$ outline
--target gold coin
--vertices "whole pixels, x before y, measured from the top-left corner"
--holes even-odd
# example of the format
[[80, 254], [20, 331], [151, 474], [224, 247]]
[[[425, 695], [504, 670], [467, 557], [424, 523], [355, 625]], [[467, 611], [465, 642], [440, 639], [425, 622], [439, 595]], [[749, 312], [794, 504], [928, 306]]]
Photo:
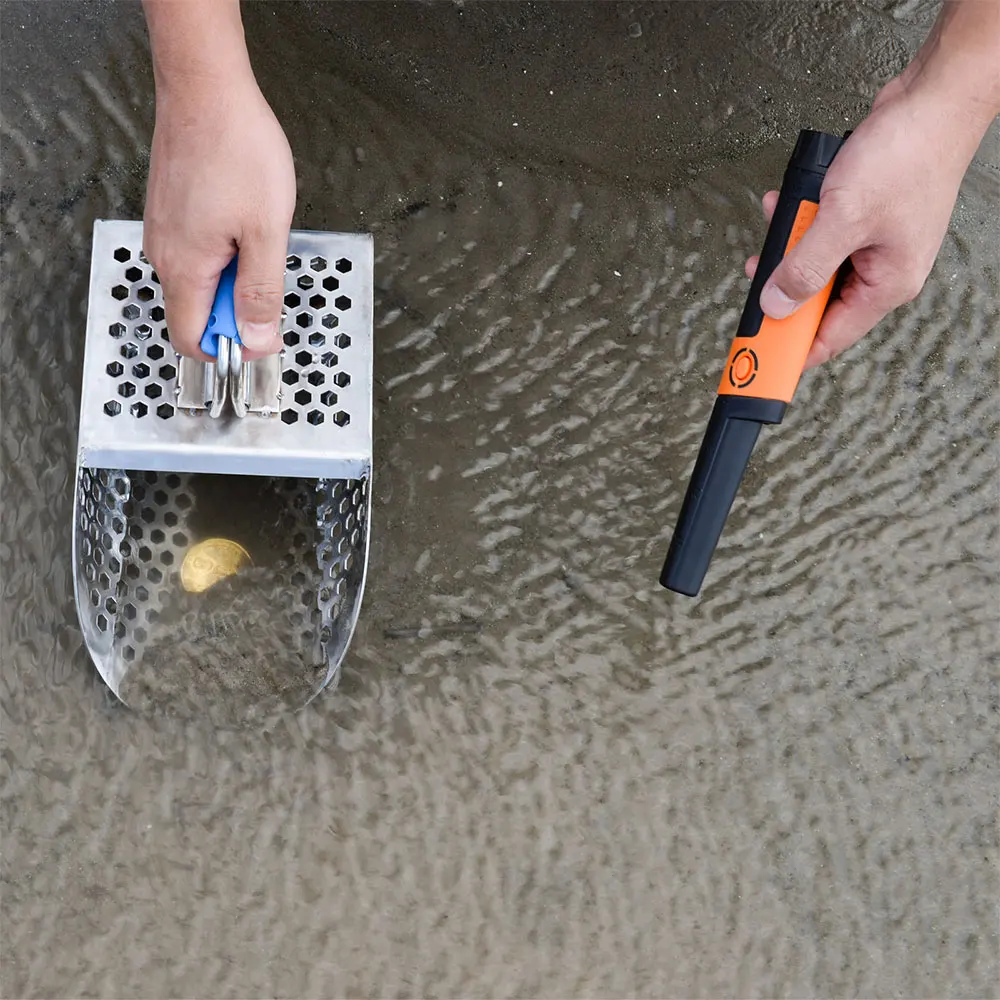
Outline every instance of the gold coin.
[[200, 542], [191, 548], [186, 555], [181, 566], [181, 583], [186, 591], [195, 593], [202, 592], [224, 578], [234, 574], [243, 566], [252, 561], [248, 552], [236, 542], [222, 538], [211, 538]]

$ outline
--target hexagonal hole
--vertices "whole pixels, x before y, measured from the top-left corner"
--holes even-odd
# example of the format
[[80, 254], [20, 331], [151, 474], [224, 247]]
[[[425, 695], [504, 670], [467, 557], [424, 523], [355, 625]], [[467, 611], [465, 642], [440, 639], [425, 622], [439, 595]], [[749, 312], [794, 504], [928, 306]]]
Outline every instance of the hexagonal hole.
[[295, 370], [287, 369], [282, 374], [282, 381], [287, 385], [293, 385], [299, 381], [299, 375]]
[[106, 415], [115, 416], [121, 412], [121, 404], [116, 400], [109, 400], [104, 405], [104, 411]]
[[166, 511], [163, 518], [165, 524], [169, 527], [175, 527], [178, 522], [178, 517], [176, 513], [172, 511]]
[[150, 531], [150, 540], [155, 544], [161, 544], [165, 539], [165, 532], [160, 528], [155, 528]]
[[300, 337], [297, 331], [291, 330], [284, 333], [284, 342], [287, 347], [296, 347], [300, 342]]
[[332, 342], [339, 348], [344, 349], [349, 347], [351, 343], [351, 340], [349, 335], [345, 333], [337, 334]]
[[312, 288], [314, 284], [314, 280], [312, 276], [308, 274], [303, 274], [298, 278], [297, 283], [298, 287], [303, 290], [308, 290]]
[[306, 367], [312, 362], [312, 355], [310, 351], [302, 350], [295, 355], [295, 360], [299, 367]]
[[350, 376], [345, 372], [340, 371], [333, 377], [333, 381], [338, 387], [343, 388], [350, 384]]
[[301, 300], [298, 294], [294, 292], [290, 292], [284, 296], [284, 304], [290, 308], [295, 308], [300, 304]]
[[150, 286], [142, 286], [136, 291], [136, 298], [143, 302], [147, 302], [151, 300], [155, 297], [155, 292]]
[[338, 359], [336, 354], [332, 352], [325, 352], [321, 358], [321, 362], [325, 367], [330, 368], [337, 366]]
[[298, 418], [298, 414], [296, 410], [287, 409], [282, 412], [281, 417], [282, 421], [287, 424], [292, 424], [296, 422]]
[[161, 562], [165, 565], [172, 565], [174, 560], [174, 555], [170, 550], [166, 550], [161, 553], [160, 558]]
[[[161, 489], [159, 489], [155, 491], [154, 490], [153, 499], [157, 505], [162, 506], [167, 505], [168, 497], [165, 491]], [[162, 530], [160, 530], [160, 538], [153, 538], [151, 533], [151, 538], [156, 542], [161, 542], [163, 539]]]
[[123, 345], [120, 349], [120, 354], [127, 359], [132, 359], [136, 357], [138, 353], [138, 346], [135, 344], [130, 342]]
[[130, 381], [122, 381], [118, 387], [118, 394], [124, 397], [128, 398], [134, 395], [136, 391], [136, 385]]
[[109, 596], [105, 602], [105, 608], [110, 615], [114, 615], [117, 610], [117, 603], [114, 597]]
[[325, 346], [325, 336], [320, 332], [316, 331], [308, 337], [308, 342], [310, 346], [316, 348]]
[[172, 417], [174, 412], [173, 406], [164, 402], [158, 406], [156, 410], [157, 416], [163, 419], [168, 419]]
[[328, 291], [336, 291], [339, 287], [339, 281], [335, 276], [331, 275], [323, 279], [322, 284], [324, 289]]
[[131, 266], [125, 270], [125, 278], [129, 281], [134, 283], [142, 279], [143, 275], [142, 269], [135, 266]]
[[133, 417], [140, 418], [146, 415], [148, 408], [146, 404], [141, 401], [137, 401], [130, 406], [130, 412]]
[[187, 545], [188, 540], [186, 535], [182, 532], [176, 532], [172, 537], [172, 543], [177, 547], [183, 547]]
[[117, 285], [112, 288], [111, 293], [112, 297], [120, 301], [126, 299], [128, 296], [128, 288], [123, 285]]
[[161, 378], [166, 381], [169, 381], [175, 378], [176, 374], [176, 369], [174, 365], [168, 363], [160, 367], [158, 373]]
[[98, 629], [102, 632], [107, 631], [109, 624], [108, 619], [105, 614], [102, 613], [97, 616], [96, 622]]
[[131, 621], [136, 618], [136, 609], [134, 604], [128, 603], [123, 606], [123, 614], [125, 618]]
[[335, 266], [337, 271], [344, 273], [350, 272], [352, 268], [352, 262], [346, 258], [342, 258], [337, 261]]
[[326, 390], [319, 397], [322, 404], [328, 408], [334, 406], [337, 402], [337, 394], [331, 390]]
[[146, 385], [144, 392], [147, 397], [151, 399], [158, 399], [162, 394], [162, 388], [159, 384], [154, 382]]
[[334, 301], [335, 306], [338, 310], [343, 311], [349, 310], [351, 306], [351, 301], [349, 297], [342, 295], [337, 297]]
[[152, 583], [157, 584], [162, 583], [163, 575], [158, 567], [153, 566], [148, 569], [147, 574], [148, 578]]
[[328, 266], [325, 258], [318, 256], [314, 256], [310, 261], [310, 266], [313, 270], [318, 272], [323, 270]]
[[163, 358], [164, 354], [164, 348], [159, 344], [152, 344], [147, 348], [146, 353], [148, 358], [153, 361], [157, 361]]
[[118, 377], [123, 374], [124, 368], [120, 362], [115, 361], [108, 364], [106, 368], [107, 374], [113, 377]]
[[297, 404], [304, 406], [310, 404], [312, 397], [311, 392], [305, 389], [300, 389], [295, 393], [294, 398]]
[[139, 318], [140, 314], [140, 311], [138, 306], [134, 304], [130, 304], [123, 308], [122, 313], [123, 317], [129, 321], [133, 321]]
[[314, 309], [318, 310], [324, 307], [326, 303], [325, 297], [319, 294], [315, 294], [309, 298], [309, 305]]
[[135, 335], [139, 341], [147, 341], [152, 335], [152, 328], [147, 324], [141, 324], [136, 327]]
[[339, 318], [331, 313], [323, 316], [321, 321], [323, 326], [329, 329], [335, 329], [339, 324]]
[[181, 493], [177, 495], [176, 503], [181, 509], [186, 510], [191, 507], [193, 502], [191, 497], [185, 493]]
[[333, 417], [334, 422], [340, 427], [346, 426], [350, 420], [350, 415], [343, 411], [338, 411]]
[[286, 266], [289, 271], [298, 271], [301, 267], [301, 260], [298, 256], [290, 255], [286, 259]]
[[296, 318], [297, 325], [302, 328], [308, 327], [312, 322], [312, 314], [307, 312], [300, 312]]
[[149, 366], [145, 363], [138, 363], [132, 367], [132, 373], [136, 378], [141, 379], [148, 377], [150, 371]]
[[131, 253], [126, 247], [118, 247], [113, 254], [115, 260], [121, 263], [126, 262], [131, 259]]
[[149, 317], [155, 322], [159, 323], [163, 321], [165, 317], [165, 313], [163, 307], [159, 305], [152, 307], [149, 311]]
[[109, 333], [112, 338], [119, 339], [125, 335], [126, 331], [125, 325], [119, 322], [109, 325]]
[[324, 414], [319, 410], [311, 410], [307, 417], [309, 423], [315, 426], [322, 424], [324, 420]]

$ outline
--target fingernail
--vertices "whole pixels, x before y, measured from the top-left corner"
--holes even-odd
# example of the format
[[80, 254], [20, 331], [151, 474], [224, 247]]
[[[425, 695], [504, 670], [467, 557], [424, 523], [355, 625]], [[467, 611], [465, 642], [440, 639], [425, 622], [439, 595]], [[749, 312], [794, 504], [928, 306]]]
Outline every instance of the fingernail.
[[766, 284], [760, 296], [761, 307], [764, 313], [774, 319], [782, 319], [788, 317], [799, 305], [774, 284]]
[[240, 331], [240, 337], [245, 346], [252, 350], [263, 351], [273, 350], [277, 346], [276, 341], [278, 333], [278, 323], [251, 323], [247, 322], [243, 325]]

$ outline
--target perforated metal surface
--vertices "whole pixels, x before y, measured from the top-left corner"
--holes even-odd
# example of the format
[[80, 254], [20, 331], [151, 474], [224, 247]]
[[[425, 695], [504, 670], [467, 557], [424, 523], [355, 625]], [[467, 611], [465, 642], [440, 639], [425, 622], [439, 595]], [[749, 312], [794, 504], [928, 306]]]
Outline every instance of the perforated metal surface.
[[373, 250], [370, 236], [293, 231], [286, 265], [280, 414], [218, 419], [206, 430], [207, 413], [177, 407], [177, 375], [180, 361], [170, 346], [160, 286], [142, 252], [141, 222], [99, 222], [95, 224], [79, 441], [81, 465], [98, 468], [129, 468], [342, 478], [362, 477], [371, 454]]
[[[179, 649], [201, 669], [200, 641], [214, 667], [225, 671], [230, 642], [246, 641], [233, 655], [234, 667], [242, 671], [260, 652], [242, 634], [241, 621], [262, 625], [277, 644], [266, 656], [271, 682], [278, 685], [303, 665], [313, 694], [335, 681], [356, 624], [365, 583], [370, 525], [368, 506], [372, 460], [372, 244], [367, 236], [293, 232], [287, 262], [279, 405], [275, 413], [213, 419], [206, 411], [179, 405], [178, 375], [194, 369], [200, 379], [205, 368], [177, 356], [170, 346], [158, 279], [141, 251], [141, 222], [98, 222], [95, 227], [80, 424], [73, 538], [77, 607], [87, 647], [101, 675], [119, 698], [125, 677], [145, 665], [168, 671]], [[248, 532], [253, 566], [216, 585], [216, 602], [202, 603], [182, 587], [181, 567], [188, 550], [205, 537], [206, 524], [227, 522], [250, 492], [270, 516], [266, 529]], [[220, 476], [236, 476], [219, 497]]]
[[[74, 522], [74, 569], [78, 611], [88, 649], [106, 682], [117, 696], [128, 669], [141, 663], [145, 649], [184, 637], [174, 609], [184, 597], [179, 571], [188, 549], [199, 540], [191, 522], [199, 514], [199, 483], [203, 486], [209, 476], [141, 471], [82, 469], [78, 478]], [[369, 536], [368, 478], [357, 480], [264, 479], [260, 488], [274, 495], [278, 516], [272, 528], [280, 554], [265, 565], [270, 589], [255, 610], [285, 619], [290, 630], [285, 649], [290, 661], [306, 661], [320, 670], [316, 692], [335, 680], [355, 626], [363, 592]], [[266, 603], [280, 597], [283, 607]]]

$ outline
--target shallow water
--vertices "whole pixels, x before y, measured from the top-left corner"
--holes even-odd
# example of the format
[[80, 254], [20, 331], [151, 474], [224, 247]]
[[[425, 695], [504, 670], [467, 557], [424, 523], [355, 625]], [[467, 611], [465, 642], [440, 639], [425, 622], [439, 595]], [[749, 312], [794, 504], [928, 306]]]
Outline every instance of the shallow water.
[[3, 996], [997, 996], [998, 453], [996, 228], [1000, 150], [994, 129], [968, 176], [948, 239], [925, 291], [842, 359], [806, 376], [783, 425], [765, 431], [699, 600], [662, 592], [656, 579], [747, 287], [741, 266], [764, 236], [758, 194], [777, 180], [798, 126], [845, 129], [918, 42], [935, 9], [923, 4], [252, 5], [245, 20], [262, 86], [287, 127], [300, 175], [297, 227], [373, 231], [376, 249], [376, 461], [370, 582], [340, 687], [301, 713], [238, 729], [184, 708], [126, 711], [113, 704], [86, 658], [73, 609], [69, 530], [91, 227], [96, 218], [140, 218], [153, 96], [141, 14], [118, 4], [5, 4], [2, 9], [3, 455]]

